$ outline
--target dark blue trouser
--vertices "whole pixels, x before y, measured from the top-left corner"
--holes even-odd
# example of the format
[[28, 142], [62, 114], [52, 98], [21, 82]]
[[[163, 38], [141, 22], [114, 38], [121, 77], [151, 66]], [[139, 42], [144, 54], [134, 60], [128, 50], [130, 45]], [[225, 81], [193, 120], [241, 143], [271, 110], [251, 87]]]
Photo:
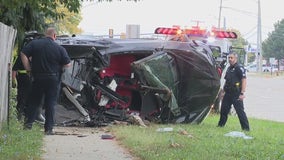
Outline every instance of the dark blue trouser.
[[229, 112], [230, 112], [231, 107], [232, 103], [234, 107], [238, 116], [241, 126], [243, 130], [250, 130], [249, 125], [249, 123], [245, 112], [244, 111], [244, 107], [243, 102], [242, 100], [238, 100], [239, 96], [240, 95], [225, 94], [223, 98], [221, 108], [220, 119], [218, 125], [219, 126], [225, 126], [225, 125], [227, 121]]
[[16, 108], [18, 113], [17, 113], [19, 121], [24, 115], [26, 118], [26, 108], [28, 104], [27, 104], [29, 93], [30, 95], [31, 86], [32, 84], [30, 78], [27, 74], [22, 74], [18, 73], [18, 75], [16, 77], [18, 83], [17, 92], [17, 104]]
[[59, 75], [43, 75], [39, 76], [35, 76], [33, 81], [31, 94], [29, 98], [29, 105], [27, 108], [27, 119], [26, 124], [31, 124], [35, 121], [37, 114], [38, 107], [40, 107], [41, 101], [43, 97], [44, 99], [45, 117], [46, 119], [44, 127], [45, 131], [52, 130], [54, 125], [54, 121], [55, 107], [57, 103], [58, 93], [59, 95], [60, 80]]

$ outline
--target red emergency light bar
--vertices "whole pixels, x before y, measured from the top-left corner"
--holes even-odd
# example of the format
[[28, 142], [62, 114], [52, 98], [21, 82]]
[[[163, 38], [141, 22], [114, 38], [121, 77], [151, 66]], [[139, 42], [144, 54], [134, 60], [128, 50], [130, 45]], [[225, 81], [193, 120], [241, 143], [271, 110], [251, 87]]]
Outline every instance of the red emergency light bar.
[[238, 36], [237, 35], [235, 32], [225, 31], [213, 31], [215, 37], [218, 38], [226, 38], [237, 39]]
[[185, 29], [185, 34], [189, 35], [187, 36], [201, 37], [207, 37], [208, 35], [206, 30], [204, 29]]
[[157, 34], [161, 34], [174, 35], [182, 33], [180, 32], [182, 31], [176, 28], [169, 28], [159, 27], [158, 29], [157, 27], [154, 33]]
[[211, 33], [213, 34], [209, 34], [209, 32], [207, 30], [203, 29], [197, 29], [195, 28], [191, 29], [187, 29], [183, 30], [176, 28], [170, 28], [158, 27], [160, 28], [156, 28], [155, 32], [153, 33], [158, 34], [175, 35], [183, 33], [189, 36], [198, 37], [202, 37], [207, 38], [208, 36], [212, 36], [218, 38], [227, 38], [236, 39], [238, 37], [236, 33], [235, 32], [225, 31], [219, 31], [213, 30]]

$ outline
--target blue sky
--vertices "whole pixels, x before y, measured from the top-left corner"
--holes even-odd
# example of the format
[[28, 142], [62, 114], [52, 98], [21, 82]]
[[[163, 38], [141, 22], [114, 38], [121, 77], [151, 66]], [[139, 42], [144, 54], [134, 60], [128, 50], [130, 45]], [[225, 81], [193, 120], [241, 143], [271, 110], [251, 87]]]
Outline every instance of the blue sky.
[[[111, 3], [105, 2], [99, 3], [95, 2], [84, 2], [82, 10], [83, 19], [79, 26], [87, 34], [104, 35], [108, 34], [109, 28], [114, 29], [114, 34], [126, 33], [126, 24], [136, 24], [140, 25], [140, 33], [150, 33], [154, 32], [155, 28], [163, 26], [166, 27], [170, 27], [174, 25], [178, 25], [182, 27], [186, 26], [190, 27], [196, 25], [198, 20], [200, 26], [210, 29], [213, 26], [218, 26], [218, 19], [220, 3], [220, 0], [140, 0], [140, 2], [126, 2], [123, 0], [120, 2], [114, 1]], [[223, 0], [222, 7], [221, 27], [225, 24], [228, 29], [232, 28], [237, 29], [242, 33], [242, 36], [252, 43], [255, 43], [256, 39], [257, 15], [258, 8], [257, 4], [257, 0]], [[262, 40], [266, 39], [268, 33], [274, 29], [274, 23], [284, 18], [284, 12], [283, 8], [284, 4], [284, 0], [261, 0]]]

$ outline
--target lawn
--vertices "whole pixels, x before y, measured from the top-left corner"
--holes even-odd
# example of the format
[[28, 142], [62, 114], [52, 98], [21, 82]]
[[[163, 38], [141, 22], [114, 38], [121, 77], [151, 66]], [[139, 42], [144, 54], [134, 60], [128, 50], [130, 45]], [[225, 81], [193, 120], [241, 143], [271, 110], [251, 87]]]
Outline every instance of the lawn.
[[[129, 149], [131, 153], [142, 160], [229, 160], [284, 160], [284, 123], [249, 118], [251, 128], [251, 132], [242, 132], [253, 139], [246, 139], [239, 137], [229, 137], [224, 135], [235, 130], [241, 132], [238, 118], [234, 116], [230, 116], [228, 120], [227, 125], [223, 128], [216, 127], [219, 116], [211, 114], [200, 125], [185, 124], [150, 124], [147, 128], [134, 125], [115, 125], [109, 127], [119, 142], [125, 147]], [[16, 117], [12, 114], [9, 126], [4, 124], [0, 132], [0, 160], [28, 160], [32, 159], [35, 160], [40, 159], [42, 154], [43, 138], [44, 136], [40, 130], [43, 126], [35, 125], [33, 130], [27, 131], [22, 129], [22, 123], [15, 121]], [[174, 130], [167, 132], [157, 132], [161, 128], [168, 128]], [[15, 113], [13, 110], [11, 113]]]
[[[238, 118], [234, 116], [230, 116], [226, 127], [222, 128], [216, 127], [219, 116], [215, 115], [210, 115], [204, 120], [202, 124], [197, 125], [181, 124], [175, 124], [161, 125], [153, 124], [146, 128], [137, 126], [113, 126], [111, 129], [121, 144], [130, 150], [135, 156], [139, 157], [143, 160], [223, 160], [234, 160], [238, 159], [247, 160], [284, 160], [284, 123], [254, 119], [249, 119], [251, 127], [251, 132], [242, 132], [239, 123]], [[253, 139], [245, 139], [241, 137], [229, 137], [224, 135], [232, 131], [236, 131], [244, 133], [247, 136], [251, 137]], [[173, 131], [165, 132], [157, 132], [158, 128], [173, 128]]]
[[[245, 139], [241, 137], [229, 137], [224, 135], [232, 131], [237, 131], [241, 132], [238, 118], [234, 116], [230, 116], [226, 127], [222, 128], [216, 127], [219, 116], [215, 115], [209, 115], [200, 125], [180, 124], [170, 124], [166, 125], [150, 124], [147, 128], [134, 125], [110, 126], [110, 129], [122, 145], [130, 150], [132, 154], [138, 157], [142, 160], [221, 160], [234, 160], [238, 159], [247, 160], [284, 160], [284, 123], [254, 119], [249, 119], [251, 127], [251, 132], [242, 132], [253, 139]], [[22, 125], [18, 122], [11, 121], [9, 126], [4, 126], [0, 133], [0, 160], [15, 159], [27, 160], [34, 159], [32, 160], [40, 159], [42, 153], [43, 135], [40, 131], [41, 126], [35, 125], [34, 129], [30, 131], [23, 130]], [[160, 132], [156, 130], [161, 128], [172, 128], [174, 131], [164, 132]]]
[[9, 121], [5, 122], [3, 122], [2, 127], [0, 130], [0, 160], [39, 160], [43, 151], [42, 152], [43, 140], [43, 136], [44, 136], [40, 130], [42, 128], [39, 124], [35, 124], [33, 128], [33, 130], [23, 130], [23, 122], [17, 121], [16, 110], [15, 108], [16, 104], [16, 90], [12, 88], [12, 94], [10, 100], [10, 105], [12, 106], [9, 111]]
[[43, 135], [41, 131], [40, 133], [40, 126], [35, 124], [33, 130], [23, 130], [23, 125], [15, 120], [11, 120], [9, 126], [5, 123], [4, 125], [0, 132], [0, 160], [39, 160], [42, 153], [43, 153], [42, 149], [43, 141]]

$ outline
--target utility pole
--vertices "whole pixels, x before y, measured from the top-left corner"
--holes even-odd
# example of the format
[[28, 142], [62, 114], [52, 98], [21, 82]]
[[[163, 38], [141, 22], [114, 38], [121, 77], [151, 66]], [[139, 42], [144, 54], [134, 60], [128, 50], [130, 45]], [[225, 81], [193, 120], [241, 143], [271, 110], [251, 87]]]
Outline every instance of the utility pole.
[[220, 26], [221, 28], [220, 24], [221, 22], [221, 18], [222, 4], [222, 0], [220, 0], [220, 6], [219, 11], [218, 24], [218, 29], [221, 30]]
[[258, 0], [258, 13], [257, 28], [257, 47], [256, 51], [257, 61], [257, 71], [261, 73], [262, 71], [262, 44], [261, 29], [261, 13], [260, 0]]

